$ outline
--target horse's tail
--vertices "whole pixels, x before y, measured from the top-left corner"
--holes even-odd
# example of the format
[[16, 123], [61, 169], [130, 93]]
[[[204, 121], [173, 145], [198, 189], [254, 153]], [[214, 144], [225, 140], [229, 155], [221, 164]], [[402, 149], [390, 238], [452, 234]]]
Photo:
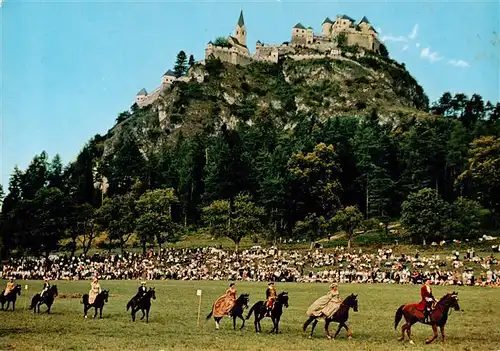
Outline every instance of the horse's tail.
[[37, 294], [33, 296], [31, 302], [29, 309], [30, 310], [34, 309], [36, 305], [37, 301], [37, 296], [38, 296]]
[[127, 303], [126, 310], [127, 311], [128, 311], [130, 307], [131, 309], [132, 305], [132, 300], [131, 300]]
[[246, 320], [248, 320], [251, 316], [255, 309], [257, 304], [254, 304], [249, 311], [248, 316], [247, 314]]
[[82, 299], [81, 303], [85, 305], [88, 305], [89, 303], [89, 296], [88, 294], [84, 294], [82, 297]]
[[401, 305], [396, 312], [395, 316], [395, 320], [394, 327], [396, 329], [403, 315], [403, 309], [405, 305]]
[[213, 313], [213, 311], [214, 305], [213, 305], [211, 310], [209, 314], [207, 315], [206, 320], [208, 320], [212, 317]]

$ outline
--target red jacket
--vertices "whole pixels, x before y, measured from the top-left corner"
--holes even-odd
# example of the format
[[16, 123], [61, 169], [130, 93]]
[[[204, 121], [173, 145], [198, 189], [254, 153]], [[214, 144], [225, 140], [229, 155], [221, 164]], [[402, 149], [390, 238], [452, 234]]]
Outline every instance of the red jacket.
[[424, 285], [421, 286], [420, 292], [421, 296], [421, 300], [417, 306], [418, 309], [422, 311], [424, 310], [427, 302], [426, 303], [426, 298], [434, 298], [432, 293], [432, 289], [431, 287], [424, 284]]

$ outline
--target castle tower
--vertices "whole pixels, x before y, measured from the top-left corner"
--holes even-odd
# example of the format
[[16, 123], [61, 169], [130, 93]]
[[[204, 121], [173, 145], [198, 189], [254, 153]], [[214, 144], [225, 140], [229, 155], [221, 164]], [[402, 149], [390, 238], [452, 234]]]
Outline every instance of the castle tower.
[[246, 27], [244, 23], [243, 13], [242, 10], [241, 10], [238, 22], [235, 28], [234, 32], [234, 36], [238, 41], [241, 45], [246, 46]]

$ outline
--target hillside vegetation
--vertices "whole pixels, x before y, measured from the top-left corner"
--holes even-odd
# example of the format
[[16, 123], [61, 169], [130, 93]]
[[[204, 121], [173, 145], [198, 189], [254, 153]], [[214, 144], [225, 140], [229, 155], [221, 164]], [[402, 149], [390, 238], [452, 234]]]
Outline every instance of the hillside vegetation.
[[116, 125], [104, 136], [97, 135], [85, 145], [75, 161], [64, 167], [58, 155], [51, 160], [45, 152], [36, 156], [26, 170], [14, 169], [2, 209], [2, 254], [15, 253], [48, 254], [63, 247], [72, 251], [81, 246], [86, 253], [99, 233], [106, 232], [106, 247], [124, 247], [135, 236], [143, 247], [177, 241], [184, 234], [200, 230], [231, 239], [237, 246], [244, 236], [272, 241], [279, 237], [314, 241], [342, 230], [349, 245], [359, 230], [372, 230], [400, 218], [407, 238], [415, 243], [432, 240], [473, 239], [498, 228], [500, 185], [497, 172], [500, 167], [500, 105], [482, 101], [482, 96], [446, 93], [431, 106], [423, 90], [403, 66], [387, 58], [366, 56], [357, 59], [282, 61], [279, 65], [256, 63], [243, 67], [224, 64], [217, 60], [207, 60], [205, 65], [196, 64], [190, 69], [191, 82], [174, 82], [154, 104], [143, 108], [136, 106], [119, 114]]

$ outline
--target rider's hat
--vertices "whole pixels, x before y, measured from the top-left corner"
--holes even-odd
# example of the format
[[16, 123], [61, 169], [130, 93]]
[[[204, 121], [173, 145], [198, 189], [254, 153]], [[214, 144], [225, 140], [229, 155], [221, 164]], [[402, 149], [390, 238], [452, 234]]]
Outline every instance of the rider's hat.
[[146, 285], [146, 281], [141, 281], [141, 285]]
[[48, 282], [51, 280], [47, 277], [45, 277], [44, 280], [44, 282]]
[[329, 286], [330, 289], [337, 288], [338, 288], [338, 284], [336, 283], [331, 283]]
[[273, 285], [274, 285], [274, 282], [270, 282], [269, 281], [268, 286]]

